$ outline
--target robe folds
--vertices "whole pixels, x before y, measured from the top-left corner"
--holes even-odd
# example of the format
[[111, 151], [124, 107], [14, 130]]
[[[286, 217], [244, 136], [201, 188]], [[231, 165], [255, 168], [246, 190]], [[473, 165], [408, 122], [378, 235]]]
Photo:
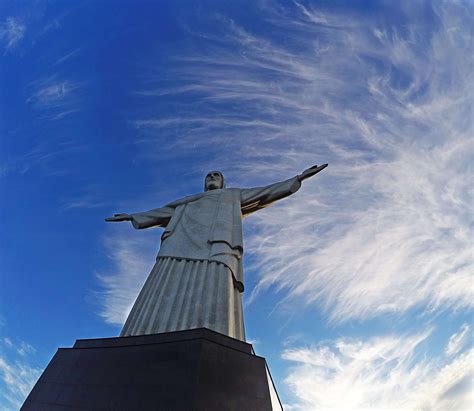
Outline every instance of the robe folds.
[[153, 210], [132, 214], [132, 223], [135, 228], [163, 227], [164, 231], [161, 240], [161, 245], [155, 266], [140, 293], [124, 326], [121, 335], [137, 335], [205, 327], [241, 340], [245, 340], [243, 321], [241, 294], [244, 290], [242, 221], [243, 217], [294, 193], [300, 188], [301, 184], [296, 176], [285, 181], [262, 187], [244, 189], [234, 188], [225, 188], [212, 190], [183, 198]]

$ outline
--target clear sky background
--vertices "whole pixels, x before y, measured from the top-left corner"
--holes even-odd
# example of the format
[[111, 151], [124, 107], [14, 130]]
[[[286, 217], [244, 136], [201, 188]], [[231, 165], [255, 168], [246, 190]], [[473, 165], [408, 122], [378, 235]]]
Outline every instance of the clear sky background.
[[106, 224], [103, 219], [115, 212], [136, 212], [158, 207], [180, 197], [202, 191], [204, 175], [211, 169], [223, 170], [229, 187], [252, 187], [290, 178], [313, 164], [331, 164], [293, 196], [247, 218], [244, 223], [246, 291], [244, 296], [246, 332], [258, 355], [266, 357], [286, 410], [358, 409], [471, 409], [473, 405], [472, 365], [473, 241], [472, 185], [473, 135], [473, 45], [474, 7], [471, 1], [20, 1], [0, 1], [0, 410], [16, 410], [58, 347], [70, 347], [77, 338], [117, 336], [137, 294], [155, 261], [161, 229], [135, 230], [128, 224]]

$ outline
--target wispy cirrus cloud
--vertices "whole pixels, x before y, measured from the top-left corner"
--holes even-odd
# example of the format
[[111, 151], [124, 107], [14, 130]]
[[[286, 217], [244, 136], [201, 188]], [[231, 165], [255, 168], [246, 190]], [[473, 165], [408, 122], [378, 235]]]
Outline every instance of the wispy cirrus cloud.
[[5, 21], [0, 25], [0, 39], [3, 43], [5, 50], [5, 52], [16, 47], [24, 37], [26, 30], [26, 25], [24, 24], [18, 19], [14, 17], [7, 17]]
[[119, 325], [124, 323], [141, 288], [152, 267], [153, 262], [157, 252], [157, 248], [152, 240], [153, 233], [134, 235], [131, 227], [127, 224], [121, 230], [116, 226], [114, 235], [104, 237], [104, 245], [112, 267], [105, 273], [98, 272], [96, 275], [102, 288], [97, 293], [100, 304], [99, 314], [107, 323]]
[[61, 209], [62, 211], [78, 209], [88, 209], [102, 207], [108, 203], [104, 198], [100, 188], [97, 184], [90, 184], [80, 188], [78, 188], [74, 194], [69, 196], [65, 196], [62, 200], [63, 205]]
[[101, 207], [105, 205], [105, 203], [98, 200], [94, 196], [88, 195], [84, 195], [86, 196], [76, 197], [77, 198], [67, 200], [63, 202], [62, 210], [81, 209], [85, 209]]
[[282, 358], [293, 363], [285, 381], [299, 400], [294, 404], [288, 404], [286, 408], [297, 410], [352, 410], [357, 409], [372, 410], [395, 409], [403, 410], [422, 409], [438, 410], [455, 409], [471, 409], [474, 402], [472, 378], [473, 374], [472, 363], [474, 359], [474, 350], [470, 349], [459, 354], [447, 361], [434, 357], [429, 358], [423, 355], [423, 348], [430, 336], [430, 330], [414, 335], [392, 335], [375, 337], [368, 339], [351, 339], [343, 338], [315, 346], [307, 346], [288, 349], [283, 352]]
[[146, 98], [186, 96], [176, 115], [164, 117], [154, 113], [136, 120], [146, 144], [160, 142], [175, 153], [200, 148], [213, 154], [214, 167], [222, 164], [231, 181], [244, 185], [264, 184], [288, 177], [317, 162], [330, 162], [330, 167], [313, 180], [308, 181], [294, 197], [249, 218], [246, 244], [261, 278], [253, 295], [270, 287], [286, 291], [289, 298], [320, 305], [333, 321], [368, 318], [387, 313], [402, 313], [420, 306], [427, 312], [472, 307], [472, 274], [474, 266], [470, 246], [472, 230], [470, 167], [473, 157], [472, 138], [473, 58], [470, 30], [474, 19], [470, 4], [442, 2], [430, 5], [433, 24], [420, 24], [419, 4], [405, 3], [399, 10], [404, 26], [397, 26], [376, 16], [346, 16], [299, 4], [288, 6], [264, 5], [265, 25], [272, 36], [246, 30], [233, 20], [217, 15], [213, 23], [223, 31], [213, 35], [193, 31], [201, 40], [200, 53], [180, 57], [173, 81], [150, 80], [140, 93]]
[[472, 334], [470, 324], [464, 323], [458, 333], [453, 334], [450, 338], [448, 343], [445, 349], [445, 355], [452, 356], [458, 353], [462, 349], [470, 342], [472, 346], [473, 339], [472, 341]]
[[70, 80], [60, 74], [56, 74], [36, 81], [30, 85], [31, 93], [26, 102], [33, 106], [37, 111], [41, 113], [42, 118], [52, 121], [60, 120], [80, 110], [84, 86], [84, 82]]
[[69, 160], [71, 156], [85, 149], [84, 145], [73, 139], [63, 139], [59, 141], [56, 139], [46, 139], [36, 144], [24, 154], [7, 162], [4, 166], [3, 172], [0, 172], [0, 176], [6, 176], [14, 172], [24, 174], [33, 169], [42, 169], [46, 175], [59, 175], [66, 174], [71, 172], [71, 164]]
[[13, 341], [9, 337], [4, 337], [0, 342], [0, 400], [2, 400], [2, 407], [9, 407], [1, 409], [10, 410], [18, 410], [41, 374], [43, 370], [31, 366], [27, 357], [36, 352], [35, 348], [23, 341]]
[[63, 64], [64, 63], [77, 56], [81, 50], [81, 48], [77, 48], [73, 50], [72, 50], [56, 60], [53, 64], [54, 66]]
[[50, 175], [57, 175], [69, 173], [72, 167], [71, 156], [88, 148], [88, 145], [78, 139], [73, 132], [67, 134], [48, 131], [38, 139], [39, 134], [43, 131], [45, 126], [49, 128], [53, 123], [61, 127], [64, 123], [60, 121], [66, 117], [71, 120], [70, 116], [82, 109], [85, 82], [72, 81], [59, 74], [55, 74], [30, 83], [27, 87], [29, 97], [25, 100], [37, 116], [32, 123], [27, 122], [9, 130], [9, 138], [18, 138], [24, 136], [33, 137], [30, 143], [25, 148], [24, 152], [15, 156], [5, 156], [4, 164], [0, 173], [0, 177], [16, 172], [24, 174], [33, 168], [42, 168]]
[[4, 336], [3, 340], [3, 344], [4, 346], [9, 348], [10, 349], [14, 349], [19, 355], [24, 357], [25, 356], [29, 354], [33, 354], [37, 351], [34, 347], [27, 343], [23, 341], [18, 342], [20, 343], [14, 344], [13, 341], [9, 338]]

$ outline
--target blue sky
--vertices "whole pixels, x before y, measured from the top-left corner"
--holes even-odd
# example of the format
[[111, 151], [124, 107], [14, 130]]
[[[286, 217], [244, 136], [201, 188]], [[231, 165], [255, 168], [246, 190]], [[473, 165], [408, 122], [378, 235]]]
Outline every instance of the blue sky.
[[357, 409], [471, 409], [473, 405], [472, 366], [473, 236], [472, 192], [473, 4], [467, 1], [356, 1], [227, 1], [37, 1], [23, 2], [3, 0], [0, 10], [0, 137], [0, 409], [16, 410], [58, 347], [70, 347], [77, 338], [116, 336], [153, 263], [159, 244], [160, 230], [135, 231], [127, 224], [107, 225], [102, 219], [116, 212], [135, 212], [157, 207], [177, 198], [201, 191], [207, 170], [223, 170], [228, 186], [252, 187], [290, 178], [313, 164], [331, 164], [293, 196], [247, 218], [244, 225], [246, 290], [243, 303], [247, 335], [258, 354], [267, 358], [281, 399], [288, 410]]

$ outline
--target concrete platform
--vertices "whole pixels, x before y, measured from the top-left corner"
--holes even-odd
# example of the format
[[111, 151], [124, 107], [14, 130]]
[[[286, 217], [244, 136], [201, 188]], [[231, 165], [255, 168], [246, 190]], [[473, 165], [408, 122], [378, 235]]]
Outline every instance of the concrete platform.
[[207, 329], [190, 330], [141, 336], [78, 340], [72, 348], [60, 348], [41, 376], [23, 405], [21, 411], [112, 410], [122, 411], [149, 410], [180, 411], [205, 410], [253, 411], [282, 410], [264, 358], [255, 355], [251, 345]]

